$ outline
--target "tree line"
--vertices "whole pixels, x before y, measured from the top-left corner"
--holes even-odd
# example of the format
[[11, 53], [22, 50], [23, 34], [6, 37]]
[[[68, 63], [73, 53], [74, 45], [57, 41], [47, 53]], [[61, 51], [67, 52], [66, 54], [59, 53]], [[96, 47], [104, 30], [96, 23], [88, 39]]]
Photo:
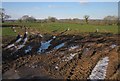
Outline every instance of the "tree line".
[[[115, 16], [107, 16], [103, 18], [105, 19], [100, 20], [94, 19], [94, 20], [89, 18], [91, 17], [89, 15], [85, 15], [84, 18], [85, 19], [72, 18], [74, 19], [58, 19], [55, 17], [53, 17], [49, 16], [48, 18], [44, 19], [36, 19], [35, 17], [27, 15], [23, 15], [22, 17], [17, 20], [14, 21], [17, 22], [34, 22], [43, 23], [58, 22], [67, 23], [65, 22], [69, 23], [73, 23], [84, 24], [101, 24], [105, 25], [103, 24], [112, 25], [116, 25], [120, 22], [118, 22], [119, 20], [119, 18]], [[4, 8], [0, 8], [0, 19], [2, 22], [3, 24], [6, 20], [7, 22], [10, 17], [11, 19], [11, 16], [7, 14], [6, 13]]]

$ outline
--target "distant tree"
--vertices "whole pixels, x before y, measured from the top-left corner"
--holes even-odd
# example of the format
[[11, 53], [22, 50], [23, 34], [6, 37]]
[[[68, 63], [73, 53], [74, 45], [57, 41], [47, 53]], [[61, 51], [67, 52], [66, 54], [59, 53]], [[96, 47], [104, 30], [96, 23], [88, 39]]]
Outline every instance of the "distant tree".
[[56, 22], [57, 20], [58, 19], [54, 17], [50, 17], [49, 15], [48, 20], [48, 21], [52, 22]]
[[85, 15], [84, 17], [85, 19], [85, 21], [88, 25], [88, 20], [90, 16], [89, 15]]
[[2, 22], [3, 24], [4, 22], [4, 21], [10, 18], [11, 16], [6, 14], [5, 11], [5, 9], [4, 8], [0, 8], [0, 19]]
[[103, 18], [105, 19], [103, 20], [107, 23], [106, 24], [112, 25], [113, 24], [118, 24], [118, 22], [119, 18], [116, 16], [107, 16]]
[[80, 23], [80, 19], [76, 18], [73, 18], [73, 22], [76, 23]]
[[18, 19], [18, 22], [22, 22], [22, 20], [20, 19]]
[[19, 19], [24, 20], [25, 20], [29, 18], [29, 15], [24, 15]]
[[80, 19], [76, 18], [73, 18], [73, 21], [78, 21]]
[[33, 22], [37, 20], [32, 16], [26, 15], [25, 15], [23, 16], [18, 20], [20, 21], [21, 20], [27, 22]]
[[114, 16], [108, 16], [104, 17], [104, 20], [118, 20], [118, 17]]

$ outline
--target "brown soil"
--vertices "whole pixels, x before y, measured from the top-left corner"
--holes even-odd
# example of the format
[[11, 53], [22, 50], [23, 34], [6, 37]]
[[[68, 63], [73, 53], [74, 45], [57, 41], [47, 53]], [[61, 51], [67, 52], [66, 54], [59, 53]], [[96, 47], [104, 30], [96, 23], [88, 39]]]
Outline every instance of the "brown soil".
[[[106, 33], [89, 33], [91, 34], [83, 35], [63, 35], [59, 36], [51, 42], [52, 44], [46, 52], [41, 54], [37, 54], [36, 50], [40, 45], [41, 38], [35, 38], [31, 39], [27, 42], [26, 46], [13, 55], [9, 55], [11, 51], [7, 50], [7, 51], [3, 49], [3, 78], [5, 78], [6, 79], [11, 77], [16, 79], [18, 75], [21, 78], [25, 78], [29, 79], [33, 78], [42, 79], [40, 78], [61, 79], [87, 79], [91, 73], [91, 72], [97, 63], [100, 59], [106, 56], [108, 56], [110, 61], [109, 62], [105, 79], [114, 79], [112, 80], [119, 79], [120, 81], [120, 79], [118, 76], [120, 73], [120, 63], [118, 60], [119, 47], [120, 41], [118, 38], [119, 35], [110, 34]], [[32, 45], [33, 47], [32, 51], [30, 53], [26, 54], [25, 55], [24, 50], [28, 45]], [[53, 49], [54, 47], [63, 42], [65, 42], [65, 46], [57, 50]], [[69, 57], [72, 52], [72, 54], [76, 53], [76, 55], [71, 59], [67, 61], [64, 61], [66, 57]], [[15, 76], [6, 75], [6, 73], [13, 73], [14, 69], [17, 74], [16, 73], [16, 77]], [[79, 45], [79, 47], [75, 49], [69, 50], [71, 45], [72, 46], [74, 45]], [[18, 58], [14, 55], [19, 54]], [[48, 39], [52, 38], [50, 37], [52, 36], [48, 36]], [[114, 47], [112, 47], [112, 45], [117, 45]]]

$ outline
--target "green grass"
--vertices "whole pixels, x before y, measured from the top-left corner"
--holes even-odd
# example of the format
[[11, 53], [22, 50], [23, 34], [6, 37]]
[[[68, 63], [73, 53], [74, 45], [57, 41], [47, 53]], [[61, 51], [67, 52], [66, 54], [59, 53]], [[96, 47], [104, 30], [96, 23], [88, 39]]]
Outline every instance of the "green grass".
[[[72, 23], [4, 23], [7, 24], [14, 24], [23, 26], [23, 25], [32, 29], [35, 30], [39, 31], [41, 33], [51, 33], [51, 31], [58, 29], [60, 30], [58, 32], [64, 31], [65, 29], [70, 28], [70, 31], [66, 33], [71, 34], [77, 34], [81, 33], [94, 32], [97, 30], [95, 29], [99, 29], [99, 32], [107, 32], [117, 34], [118, 32], [118, 26], [116, 25], [103, 25], [105, 26], [101, 25], [102, 26], [98, 25], [94, 25], [84, 24], [84, 25]], [[15, 35], [15, 33], [13, 31], [12, 32], [10, 28], [3, 28], [3, 35]]]
[[0, 36], [2, 36], [2, 27], [0, 27]]
[[15, 36], [16, 35], [15, 31], [14, 33], [10, 27], [5, 27], [3, 28], [2, 29], [2, 36], [10, 36], [8, 35], [12, 36]]

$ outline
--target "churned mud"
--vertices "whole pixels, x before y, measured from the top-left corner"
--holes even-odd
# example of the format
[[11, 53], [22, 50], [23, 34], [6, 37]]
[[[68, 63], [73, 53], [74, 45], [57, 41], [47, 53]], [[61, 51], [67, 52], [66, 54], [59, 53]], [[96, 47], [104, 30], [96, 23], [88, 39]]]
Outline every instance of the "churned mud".
[[[16, 38], [14, 37], [9, 40], [9, 41], [3, 42], [2, 48], [3, 53], [2, 54], [2, 62], [3, 66], [2, 67], [3, 79], [34, 79], [32, 78], [39, 79], [88, 79], [112, 79], [110, 80], [116, 79], [120, 79], [118, 76], [120, 73], [119, 69], [120, 63], [118, 60], [119, 48], [120, 41], [118, 38], [119, 35], [112, 34], [108, 33], [88, 33], [90, 34], [70, 35], [61, 35], [57, 36], [51, 35], [47, 36], [45, 35], [41, 36], [33, 35], [29, 35], [27, 42], [25, 43], [23, 47], [22, 47], [16, 51], [15, 51], [17, 48], [4, 49], [7, 48], [5, 47], [13, 43], [12, 41]], [[4, 41], [8, 38], [3, 38], [3, 41]], [[20, 43], [19, 45], [15, 45], [18, 47], [22, 44]]]

